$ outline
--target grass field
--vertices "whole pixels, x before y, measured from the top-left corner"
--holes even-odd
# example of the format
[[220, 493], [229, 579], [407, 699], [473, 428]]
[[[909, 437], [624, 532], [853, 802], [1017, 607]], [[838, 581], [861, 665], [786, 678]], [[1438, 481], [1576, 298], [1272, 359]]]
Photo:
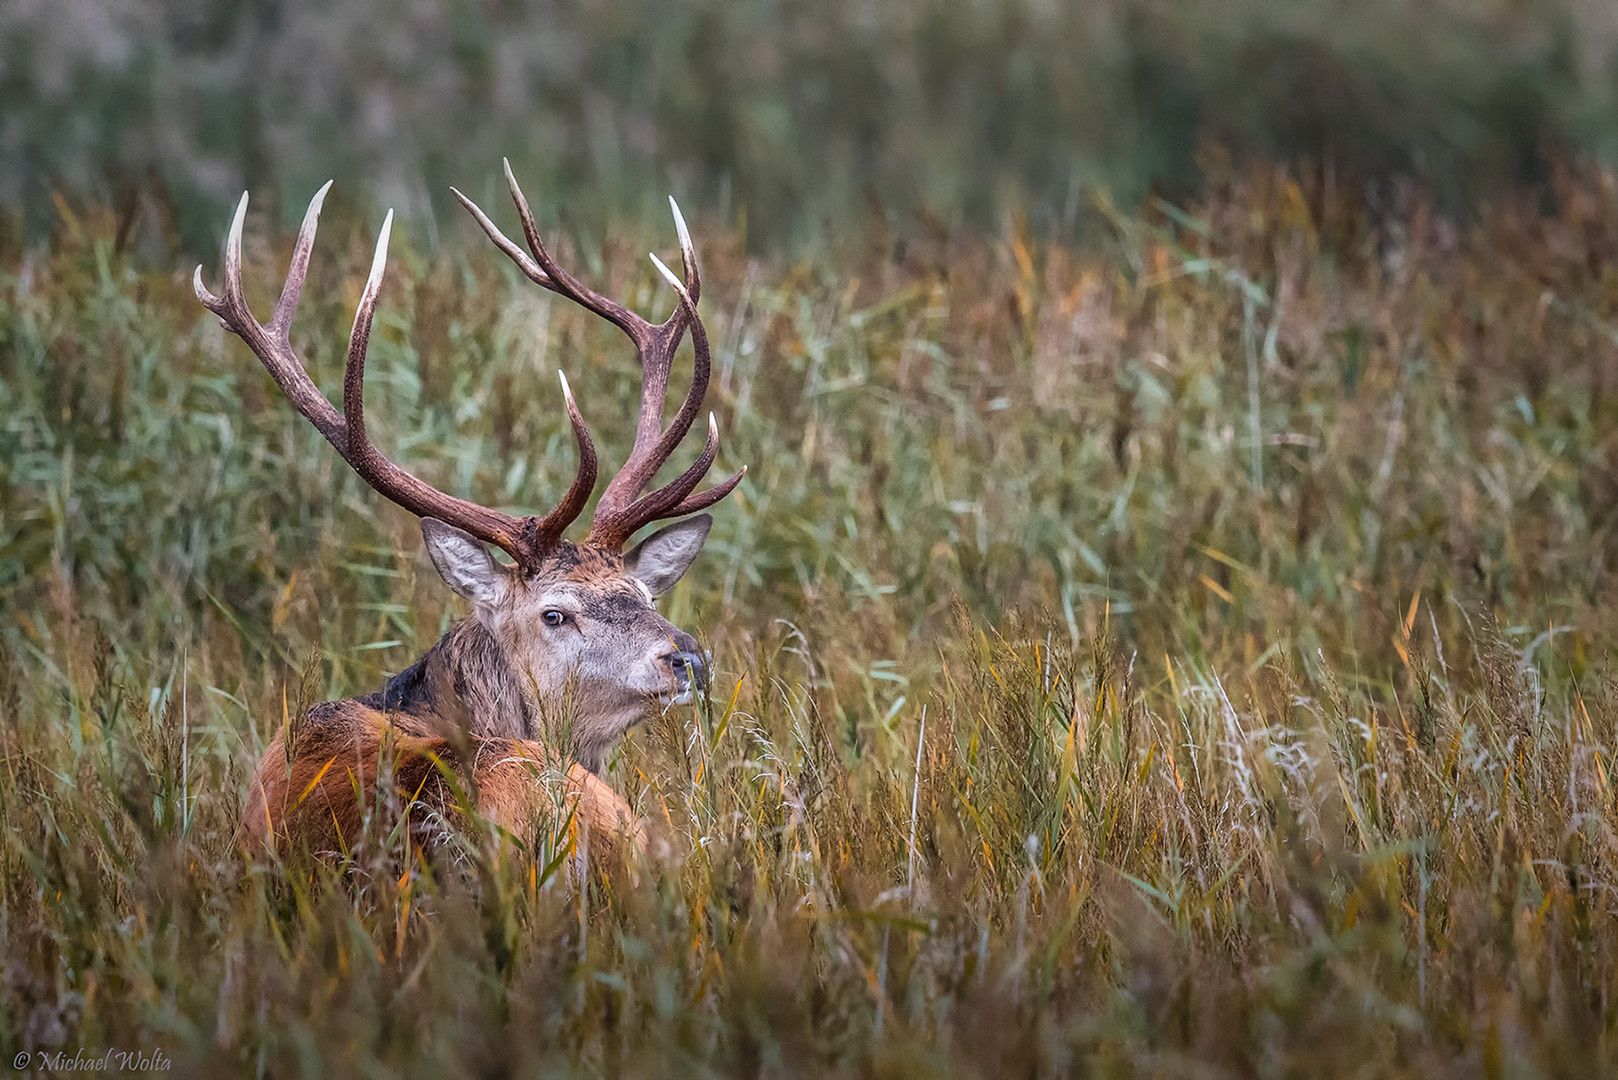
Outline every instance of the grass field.
[[[718, 683], [710, 701], [633, 733], [608, 776], [672, 841], [670, 861], [579, 883], [557, 859], [564, 835], [522, 853], [478, 843], [460, 868], [402, 865], [388, 835], [362, 837], [342, 874], [258, 863], [234, 843], [249, 766], [283, 716], [308, 701], [375, 689], [460, 613], [423, 556], [414, 521], [364, 488], [189, 294], [189, 266], [154, 270], [122, 250], [110, 215], [67, 209], [49, 251], [0, 253], [0, 973], [0, 1054], [159, 1049], [179, 1075], [401, 1075], [1592, 1075], [1618, 1064], [1617, 778], [1618, 180], [1570, 166], [1543, 193], [1497, 198], [1457, 225], [1409, 188], [1367, 199], [1314, 172], [1217, 175], [1198, 205], [1088, 206], [1095, 245], [1066, 250], [1010, 224], [990, 238], [853, 221], [843, 246], [801, 263], [750, 259], [721, 224], [697, 222], [725, 467], [752, 466], [694, 571], [664, 610], [712, 646]], [[565, 367], [609, 463], [626, 451], [638, 371], [612, 330], [525, 285], [461, 222], [432, 251], [398, 234], [369, 367], [372, 431], [392, 455], [457, 493], [523, 508], [549, 505], [574, 468], [552, 370]], [[316, 378], [333, 391], [376, 223], [345, 216], [336, 193], [297, 330]], [[672, 249], [672, 231], [561, 247], [595, 281], [659, 318], [671, 304], [642, 253]], [[247, 277], [267, 314], [291, 241], [250, 218]]]

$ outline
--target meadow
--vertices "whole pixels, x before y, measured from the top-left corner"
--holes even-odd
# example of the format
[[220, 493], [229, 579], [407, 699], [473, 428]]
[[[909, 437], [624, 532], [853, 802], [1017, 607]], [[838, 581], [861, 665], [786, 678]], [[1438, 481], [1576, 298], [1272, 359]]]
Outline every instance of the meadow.
[[[249, 768], [279, 722], [311, 701], [376, 689], [461, 615], [422, 554], [416, 523], [360, 483], [190, 294], [189, 267], [137, 252], [118, 214], [61, 199], [47, 248], [0, 240], [0, 1055], [158, 1049], [184, 1075], [1590, 1076], [1618, 1063], [1616, 589], [1618, 514], [1618, 177], [1574, 162], [1457, 220], [1413, 183], [1349, 188], [1326, 169], [1226, 168], [1211, 158], [1205, 195], [1184, 202], [1086, 200], [1084, 243], [1055, 239], [1012, 216], [988, 233], [870, 212], [809, 258], [752, 255], [730, 220], [693, 213], [717, 373], [709, 397], [725, 433], [718, 469], [752, 469], [665, 612], [713, 649], [713, 695], [633, 732], [606, 776], [668, 839], [666, 859], [577, 875], [564, 826], [525, 845], [474, 833], [456, 864], [413, 862], [385, 829], [354, 838], [344, 865], [276, 864], [236, 843]], [[609, 464], [626, 452], [639, 372], [616, 332], [526, 283], [464, 222], [398, 231], [369, 364], [369, 423], [383, 449], [447, 490], [511, 508], [549, 506], [574, 467], [553, 369], [565, 368]], [[315, 378], [332, 392], [378, 217], [339, 188], [331, 200], [296, 333]], [[656, 318], [671, 305], [643, 253], [673, 250], [673, 232], [566, 230], [543, 192], [531, 192], [566, 264]], [[267, 314], [291, 245], [277, 218], [252, 215], [248, 227], [248, 296]]]

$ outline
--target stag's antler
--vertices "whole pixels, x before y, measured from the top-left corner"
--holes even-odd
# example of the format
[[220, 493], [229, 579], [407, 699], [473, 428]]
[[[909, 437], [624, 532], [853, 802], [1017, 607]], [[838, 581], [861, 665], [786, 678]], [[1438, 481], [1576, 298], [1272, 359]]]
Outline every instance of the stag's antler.
[[[300, 298], [328, 181], [311, 200], [295, 245], [288, 275], [270, 323], [260, 325], [243, 299], [241, 236], [247, 201], [245, 192], [233, 219], [226, 246], [224, 293], [216, 296], [203, 285], [200, 265], [193, 280], [198, 299], [251, 348], [293, 404], [372, 488], [418, 516], [438, 518], [504, 550], [521, 565], [532, 566], [544, 559], [585, 506], [596, 482], [597, 462], [593, 444], [564, 375], [561, 380], [565, 403], [581, 455], [575, 480], [557, 506], [543, 516], [516, 517], [443, 493], [382, 456], [370, 441], [364, 425], [363, 380], [366, 352], [386, 261], [393, 212], [386, 217], [351, 332], [344, 383], [344, 406], [341, 414], [316, 386], [290, 344], [290, 325]], [[640, 422], [629, 459], [604, 492], [591, 527], [590, 540], [617, 549], [640, 527], [652, 521], [693, 512], [716, 502], [736, 487], [746, 469], [707, 492], [691, 494], [715, 457], [718, 429], [710, 413], [708, 444], [694, 466], [669, 484], [641, 498], [636, 498], [688, 431], [704, 397], [709, 369], [708, 343], [694, 304], [698, 283], [694, 250], [678, 207], [674, 207], [687, 281], [684, 285], [653, 255], [653, 260], [678, 293], [681, 303], [667, 321], [655, 326], [578, 282], [549, 258], [508, 164], [506, 173], [534, 259], [530, 259], [460, 192], [455, 192], [498, 246], [535, 282], [572, 299], [623, 329], [637, 345], [644, 371]], [[692, 387], [672, 425], [659, 431], [672, 358], [689, 322], [697, 355]]]
[[[695, 251], [683, 217], [671, 197], [670, 202], [681, 247], [684, 283], [654, 253], [651, 260], [676, 291], [680, 303], [666, 321], [656, 325], [585, 286], [554, 261], [541, 240], [530, 207], [506, 161], [505, 174], [531, 256], [503, 234], [477, 205], [456, 189], [451, 189], [493, 242], [535, 283], [570, 299], [617, 326], [635, 344], [643, 370], [642, 396], [635, 438], [629, 457], [607, 486], [598, 502], [588, 540], [618, 550], [637, 529], [653, 521], [683, 515], [706, 508], [730, 493], [745, 475], [746, 468], [705, 492], [693, 493], [711, 465], [717, 450], [717, 424], [710, 412], [707, 444], [692, 467], [662, 487], [642, 496], [642, 491], [688, 433], [701, 407], [710, 373], [710, 351], [706, 333], [695, 306], [700, 287]], [[691, 386], [671, 424], [661, 427], [673, 357], [688, 327], [692, 335], [695, 361]]]

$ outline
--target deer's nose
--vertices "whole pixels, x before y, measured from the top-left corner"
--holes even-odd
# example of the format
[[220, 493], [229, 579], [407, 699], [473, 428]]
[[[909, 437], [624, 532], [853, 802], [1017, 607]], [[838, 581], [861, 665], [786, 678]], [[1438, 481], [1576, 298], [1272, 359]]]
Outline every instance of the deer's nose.
[[671, 640], [676, 649], [664, 657], [677, 677], [682, 678], [695, 688], [701, 690], [707, 687], [707, 669], [697, 641], [690, 635], [683, 632], [676, 632]]
[[677, 675], [682, 674], [697, 690], [705, 690], [707, 686], [707, 672], [705, 660], [700, 654], [693, 652], [680, 652], [670, 656], [670, 662]]

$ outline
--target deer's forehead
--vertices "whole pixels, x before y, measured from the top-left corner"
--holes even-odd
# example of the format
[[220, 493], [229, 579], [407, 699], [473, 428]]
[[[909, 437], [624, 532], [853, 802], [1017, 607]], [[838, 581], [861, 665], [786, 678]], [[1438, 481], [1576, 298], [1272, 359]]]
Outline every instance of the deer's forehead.
[[591, 586], [621, 581], [627, 577], [622, 557], [614, 551], [589, 545], [562, 543], [531, 576], [531, 582], [536, 585], [573, 584], [583, 586]]
[[622, 617], [644, 612], [652, 606], [652, 597], [647, 587], [627, 572], [622, 557], [613, 551], [569, 544], [559, 549], [548, 562], [529, 578], [529, 597], [567, 598], [579, 606], [582, 612], [603, 618]]

